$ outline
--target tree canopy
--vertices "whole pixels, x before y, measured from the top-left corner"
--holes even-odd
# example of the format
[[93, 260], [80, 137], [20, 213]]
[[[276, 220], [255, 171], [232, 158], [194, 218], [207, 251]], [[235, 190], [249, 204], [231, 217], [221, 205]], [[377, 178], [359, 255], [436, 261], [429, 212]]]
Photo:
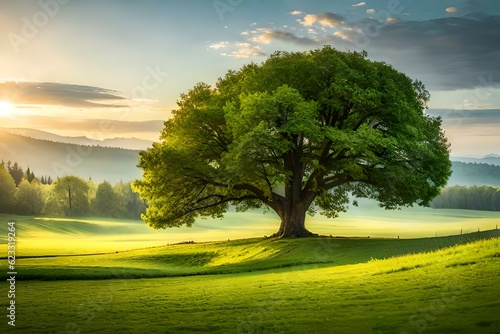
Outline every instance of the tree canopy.
[[261, 64], [250, 63], [237, 71], [230, 71], [213, 86], [201, 82], [180, 97], [172, 118], [166, 121], [159, 141], [141, 155], [139, 165], [143, 170], [143, 179], [134, 181], [134, 187], [150, 205], [142, 219], [153, 228], [192, 225], [199, 216], [221, 217], [231, 204], [240, 210], [265, 207], [275, 211], [281, 219], [278, 237], [311, 235], [305, 227], [305, 213], [320, 212], [330, 218], [347, 209], [351, 197], [378, 199], [381, 206], [390, 209], [414, 204], [427, 205], [438, 194], [450, 175], [449, 146], [441, 128], [441, 120], [424, 113], [430, 96], [422, 83], [411, 79], [386, 63], [370, 61], [365, 52], [341, 52], [327, 46], [310, 52], [276, 52]]
[[76, 176], [68, 175], [57, 179], [54, 186], [54, 192], [64, 211], [66, 216], [79, 216], [83, 215], [87, 212], [89, 204], [89, 185], [84, 180]]

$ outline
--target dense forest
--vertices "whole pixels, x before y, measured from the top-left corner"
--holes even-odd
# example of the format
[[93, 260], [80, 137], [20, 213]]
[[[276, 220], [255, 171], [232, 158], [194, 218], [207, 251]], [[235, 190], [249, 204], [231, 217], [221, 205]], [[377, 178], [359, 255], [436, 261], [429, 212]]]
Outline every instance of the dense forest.
[[75, 216], [92, 216], [137, 219], [145, 211], [146, 205], [131, 188], [131, 183], [118, 182], [113, 185], [106, 181], [96, 184], [92, 179], [86, 180], [77, 176], [69, 175], [52, 180], [51, 176], [36, 177], [35, 173], [29, 169], [24, 170], [17, 162], [13, 163], [9, 162], [5, 163], [1, 161], [0, 167], [0, 213], [28, 215]]
[[464, 209], [475, 210], [500, 211], [500, 188], [489, 186], [473, 186], [469, 187], [456, 185], [456, 186], [447, 187], [442, 191], [440, 195], [431, 202], [431, 207], [435, 208]]
[[453, 173], [449, 180], [448, 185], [466, 185], [470, 186], [475, 185], [483, 185], [500, 186], [500, 166], [491, 164], [481, 163], [476, 163], [453, 161], [452, 166]]

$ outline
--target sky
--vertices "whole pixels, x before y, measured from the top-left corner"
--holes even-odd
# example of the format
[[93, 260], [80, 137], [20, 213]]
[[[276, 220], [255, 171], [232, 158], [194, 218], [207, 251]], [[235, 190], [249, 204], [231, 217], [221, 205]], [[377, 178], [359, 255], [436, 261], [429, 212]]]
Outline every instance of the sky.
[[479, 156], [500, 151], [500, 2], [493, 0], [385, 0], [381, 1], [281, 0], [145, 0], [141, 1], [123, 0], [25, 0], [21, 1], [2, 1], [0, 5], [0, 127], [31, 128], [68, 136], [85, 136], [96, 139], [127, 137], [157, 140], [164, 121], [169, 118], [179, 96], [199, 82], [213, 83], [231, 69], [237, 69], [250, 62], [260, 63], [276, 50], [305, 51], [329, 45], [343, 51], [367, 51], [370, 59], [389, 63], [412, 78], [422, 81], [431, 94], [428, 114], [443, 117], [443, 127], [450, 142], [453, 156]]

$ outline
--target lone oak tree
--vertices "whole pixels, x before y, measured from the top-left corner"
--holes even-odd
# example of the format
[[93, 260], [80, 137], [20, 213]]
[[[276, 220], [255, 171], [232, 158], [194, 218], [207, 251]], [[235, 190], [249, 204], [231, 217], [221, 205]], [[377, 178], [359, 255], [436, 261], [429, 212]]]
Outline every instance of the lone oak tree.
[[135, 181], [134, 187], [149, 204], [143, 220], [154, 229], [193, 224], [198, 216], [221, 217], [231, 204], [240, 210], [265, 207], [273, 209], [282, 220], [277, 236], [283, 237], [312, 235], [305, 227], [306, 212], [313, 213], [319, 211], [328, 217], [335, 217], [347, 208], [350, 196], [375, 199], [387, 210], [414, 204], [426, 205], [438, 194], [450, 175], [449, 146], [440, 126], [441, 120], [423, 113], [430, 96], [421, 82], [412, 80], [386, 63], [369, 61], [365, 52], [341, 52], [327, 46], [310, 52], [276, 52], [260, 65], [254, 63], [244, 66], [238, 71], [230, 71], [212, 87], [201, 82], [186, 94], [182, 94], [172, 118], [166, 121], [159, 141], [141, 155], [139, 165], [143, 170], [143, 179]]

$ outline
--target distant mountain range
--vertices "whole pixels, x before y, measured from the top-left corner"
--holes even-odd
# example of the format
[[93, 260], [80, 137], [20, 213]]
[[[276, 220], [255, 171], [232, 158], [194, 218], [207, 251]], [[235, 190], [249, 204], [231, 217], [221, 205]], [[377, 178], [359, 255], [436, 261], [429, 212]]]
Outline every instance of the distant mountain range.
[[12, 128], [0, 128], [0, 133], [7, 133], [19, 135], [36, 139], [47, 140], [55, 142], [66, 143], [80, 145], [93, 145], [97, 146], [121, 148], [133, 150], [144, 150], [152, 145], [152, 141], [135, 138], [115, 138], [100, 140], [90, 139], [84, 136], [78, 137], [74, 137], [62, 136], [44, 131], [34, 129]]
[[[141, 171], [137, 166], [139, 159], [139, 152], [150, 146], [151, 142], [133, 138], [118, 138], [102, 141], [90, 141], [84, 137], [67, 137], [55, 135], [42, 131], [27, 129], [14, 129], [19, 134], [13, 134], [11, 129], [0, 129], [0, 160], [18, 162], [25, 170], [28, 166], [37, 176], [50, 176], [54, 179], [58, 176], [69, 174], [80, 176], [86, 179], [91, 178], [97, 182], [108, 181], [112, 183], [120, 181], [131, 181], [141, 177]], [[500, 186], [500, 154], [491, 154], [482, 158], [453, 157], [453, 174], [449, 181], [449, 185], [459, 184], [464, 185], [489, 185]], [[127, 149], [122, 147], [141, 147], [138, 149]], [[96, 146], [77, 145], [83, 143]], [[35, 139], [35, 136], [44, 138]]]
[[495, 165], [500, 166], [500, 155], [496, 154], [490, 154], [480, 158], [460, 157], [452, 157], [451, 159], [452, 161], [456, 161], [474, 163], [483, 163]]
[[18, 162], [25, 171], [29, 167], [38, 177], [50, 175], [54, 179], [58, 176], [63, 176], [69, 174], [79, 176], [85, 179], [92, 179], [97, 182], [107, 181], [113, 183], [121, 181], [127, 182], [141, 177], [141, 170], [136, 166], [139, 160], [139, 150], [130, 150], [126, 149], [96, 146], [86, 146], [31, 138], [4, 132], [0, 132], [0, 160]]

